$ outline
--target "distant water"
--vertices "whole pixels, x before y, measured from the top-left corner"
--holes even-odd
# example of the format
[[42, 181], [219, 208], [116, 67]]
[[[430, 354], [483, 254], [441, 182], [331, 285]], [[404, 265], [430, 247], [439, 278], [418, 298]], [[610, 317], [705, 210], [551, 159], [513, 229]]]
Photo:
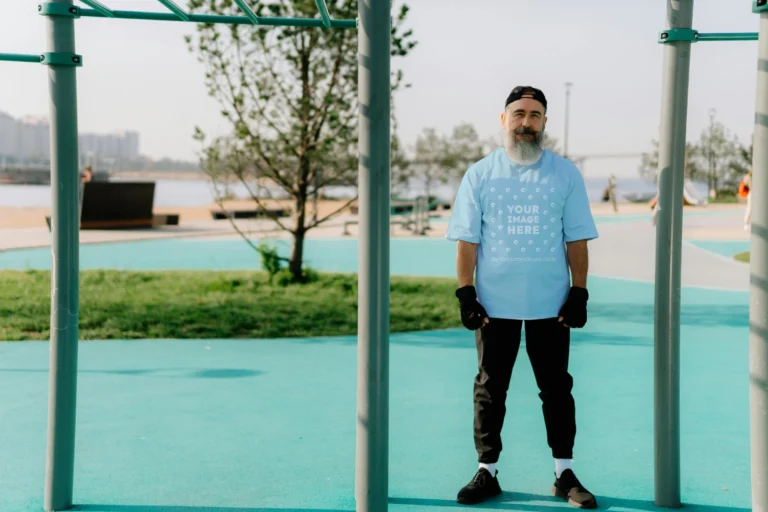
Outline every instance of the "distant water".
[[[155, 205], [162, 207], [202, 206], [210, 204], [215, 198], [213, 186], [205, 180], [194, 181], [176, 180], [156, 180]], [[13, 207], [49, 207], [51, 203], [51, 191], [48, 185], [0, 185], [0, 206]], [[619, 202], [625, 202], [624, 193], [652, 193], [656, 190], [654, 184], [638, 178], [617, 179], [616, 195]], [[608, 180], [604, 178], [585, 178], [589, 199], [593, 202], [600, 202]], [[413, 182], [405, 189], [392, 191], [398, 196], [408, 198], [424, 192], [423, 184]], [[435, 185], [432, 194], [446, 200], [451, 200], [455, 193], [455, 185]], [[349, 197], [352, 192], [349, 188], [340, 187], [334, 188], [328, 187], [326, 194], [336, 197]], [[231, 187], [230, 191], [235, 197], [244, 198], [250, 197], [248, 190], [241, 185]], [[695, 183], [694, 188], [701, 197], [706, 196], [706, 184]], [[271, 197], [284, 197], [280, 190], [270, 190]]]

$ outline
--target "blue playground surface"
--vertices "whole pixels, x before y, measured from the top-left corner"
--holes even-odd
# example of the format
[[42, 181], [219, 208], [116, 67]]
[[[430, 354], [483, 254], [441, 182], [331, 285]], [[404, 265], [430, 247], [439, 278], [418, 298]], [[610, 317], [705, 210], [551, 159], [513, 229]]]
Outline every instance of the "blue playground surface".
[[722, 256], [731, 258], [737, 254], [747, 251], [750, 249], [751, 244], [749, 240], [689, 240], [687, 241], [698, 247]]
[[[80, 248], [80, 269], [106, 268], [132, 270], [252, 270], [261, 268], [260, 255], [241, 239], [219, 240], [197, 239], [171, 239], [92, 244], [83, 244]], [[453, 277], [455, 273], [455, 246], [452, 242], [439, 238], [396, 238], [391, 240], [391, 274], [410, 275], [445, 276]], [[358, 242], [356, 238], [340, 238], [336, 239], [306, 239], [305, 244], [305, 261], [308, 266], [318, 270], [338, 272], [356, 272], [358, 261]], [[36, 248], [0, 252], [0, 269], [51, 269], [51, 248]], [[289, 255], [291, 241], [287, 239], [266, 240], [274, 244], [284, 257]]]
[[[356, 338], [342, 337], [318, 339], [97, 341], [81, 343], [75, 488], [76, 510], [99, 512], [235, 512], [354, 511], [356, 384]], [[653, 284], [590, 276], [590, 319], [584, 330], [574, 330], [571, 367], [575, 380], [578, 430], [574, 464], [580, 478], [598, 497], [602, 510], [657, 511], [653, 503]], [[748, 292], [683, 288], [681, 324], [681, 429], [682, 497], [688, 508], [705, 511], [750, 510], [748, 367]], [[456, 511], [455, 495], [477, 469], [472, 437], [472, 381], [477, 367], [473, 335], [463, 330], [392, 335], [390, 370], [390, 511]], [[49, 352], [47, 342], [0, 343], [0, 394], [3, 434], [0, 438], [1, 510], [41, 511], [45, 468]], [[539, 511], [570, 507], [550, 496], [554, 465], [547, 446], [540, 403], [527, 356], [522, 352], [512, 378], [499, 477], [505, 493], [501, 498], [472, 509]], [[186, 268], [211, 269], [258, 268], [258, 257], [243, 241], [161, 240], [81, 246], [82, 266], [141, 269]], [[441, 239], [392, 239], [392, 273], [455, 276], [455, 256], [450, 243]], [[307, 262], [318, 270], [354, 271], [357, 267], [356, 239], [310, 240], [307, 246]], [[50, 249], [0, 252], [0, 268], [50, 268]]]

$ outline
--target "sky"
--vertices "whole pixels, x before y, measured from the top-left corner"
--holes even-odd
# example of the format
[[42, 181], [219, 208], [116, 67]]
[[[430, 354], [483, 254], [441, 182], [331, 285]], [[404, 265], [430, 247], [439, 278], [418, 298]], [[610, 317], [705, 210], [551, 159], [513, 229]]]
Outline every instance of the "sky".
[[[408, 19], [418, 45], [408, 57], [395, 59], [392, 66], [403, 70], [412, 87], [397, 94], [394, 101], [401, 139], [409, 146], [426, 126], [448, 134], [457, 123], [472, 122], [483, 137], [497, 136], [504, 99], [515, 85], [535, 85], [546, 93], [549, 105], [547, 131], [562, 143], [565, 123], [565, 82], [571, 82], [569, 153], [573, 155], [639, 154], [649, 150], [658, 133], [661, 104], [663, 46], [657, 43], [658, 33], [665, 28], [666, 0], [547, 0], [405, 0], [411, 9]], [[195, 125], [214, 135], [227, 133], [229, 126], [220, 115], [220, 105], [206, 94], [203, 68], [184, 41], [184, 36], [193, 33], [193, 24], [84, 18], [76, 22], [77, 52], [83, 55], [84, 65], [78, 72], [79, 131], [84, 132], [109, 132], [127, 129], [141, 132], [141, 152], [151, 157], [196, 160], [198, 146], [192, 137]], [[709, 124], [709, 109], [716, 109], [716, 118], [745, 144], [752, 137], [757, 70], [757, 41], [744, 42], [702, 42], [693, 44], [688, 107], [688, 140], [696, 140]], [[15, 117], [48, 115], [47, 73], [43, 65], [0, 62], [0, 109]], [[0, 53], [38, 53], [47, 51], [45, 24], [34, 0], [0, 0]], [[757, 32], [760, 16], [751, 12], [752, 0], [695, 0], [693, 27], [702, 32]], [[586, 176], [636, 177], [639, 158], [586, 160], [583, 170]], [[156, 0], [101, 0], [114, 9], [165, 11]]]

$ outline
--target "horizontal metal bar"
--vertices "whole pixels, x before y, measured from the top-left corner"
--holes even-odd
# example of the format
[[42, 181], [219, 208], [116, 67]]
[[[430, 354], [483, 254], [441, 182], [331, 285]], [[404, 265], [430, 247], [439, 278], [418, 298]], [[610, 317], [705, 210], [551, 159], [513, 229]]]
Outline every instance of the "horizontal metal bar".
[[[233, 16], [188, 14], [188, 20], [182, 20], [175, 15], [170, 13], [113, 10], [114, 19], [128, 19], [162, 21], [187, 21], [195, 23], [212, 24], [252, 24], [252, 20], [245, 16]], [[279, 26], [312, 27], [320, 28], [324, 27], [323, 20], [306, 18], [293, 18], [259, 17], [259, 24], [265, 26]], [[357, 20], [331, 20], [331, 28], [348, 29], [357, 27]], [[81, 17], [107, 17], [103, 14], [91, 9], [81, 9]]]
[[80, 0], [82, 3], [87, 5], [92, 8], [101, 13], [106, 17], [113, 18], [114, 16], [113, 11], [108, 8], [96, 0]]
[[323, 25], [327, 28], [331, 28], [331, 20], [327, 6], [325, 0], [316, 0], [317, 7], [323, 21]]
[[758, 32], [753, 33], [699, 33], [697, 39], [699, 41], [758, 41]]
[[12, 54], [0, 53], [0, 61], [16, 62], [41, 63], [42, 59], [40, 54], [35, 55], [19, 54]]
[[238, 6], [246, 15], [250, 19], [253, 24], [260, 24], [260, 19], [251, 8], [251, 7], [246, 4], [244, 0], [234, 0]]
[[188, 14], [177, 5], [171, 0], [157, 0], [162, 4], [171, 11], [179, 18], [184, 21], [189, 21]]

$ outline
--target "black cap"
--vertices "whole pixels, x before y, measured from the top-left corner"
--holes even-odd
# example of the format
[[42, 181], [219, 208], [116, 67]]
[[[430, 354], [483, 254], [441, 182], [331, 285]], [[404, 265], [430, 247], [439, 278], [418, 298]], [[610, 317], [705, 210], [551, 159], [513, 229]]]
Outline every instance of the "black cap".
[[547, 101], [544, 93], [540, 90], [531, 86], [517, 86], [512, 90], [505, 103], [505, 108], [511, 103], [519, 99], [526, 98], [537, 100], [543, 105], [545, 110], [547, 109]]

